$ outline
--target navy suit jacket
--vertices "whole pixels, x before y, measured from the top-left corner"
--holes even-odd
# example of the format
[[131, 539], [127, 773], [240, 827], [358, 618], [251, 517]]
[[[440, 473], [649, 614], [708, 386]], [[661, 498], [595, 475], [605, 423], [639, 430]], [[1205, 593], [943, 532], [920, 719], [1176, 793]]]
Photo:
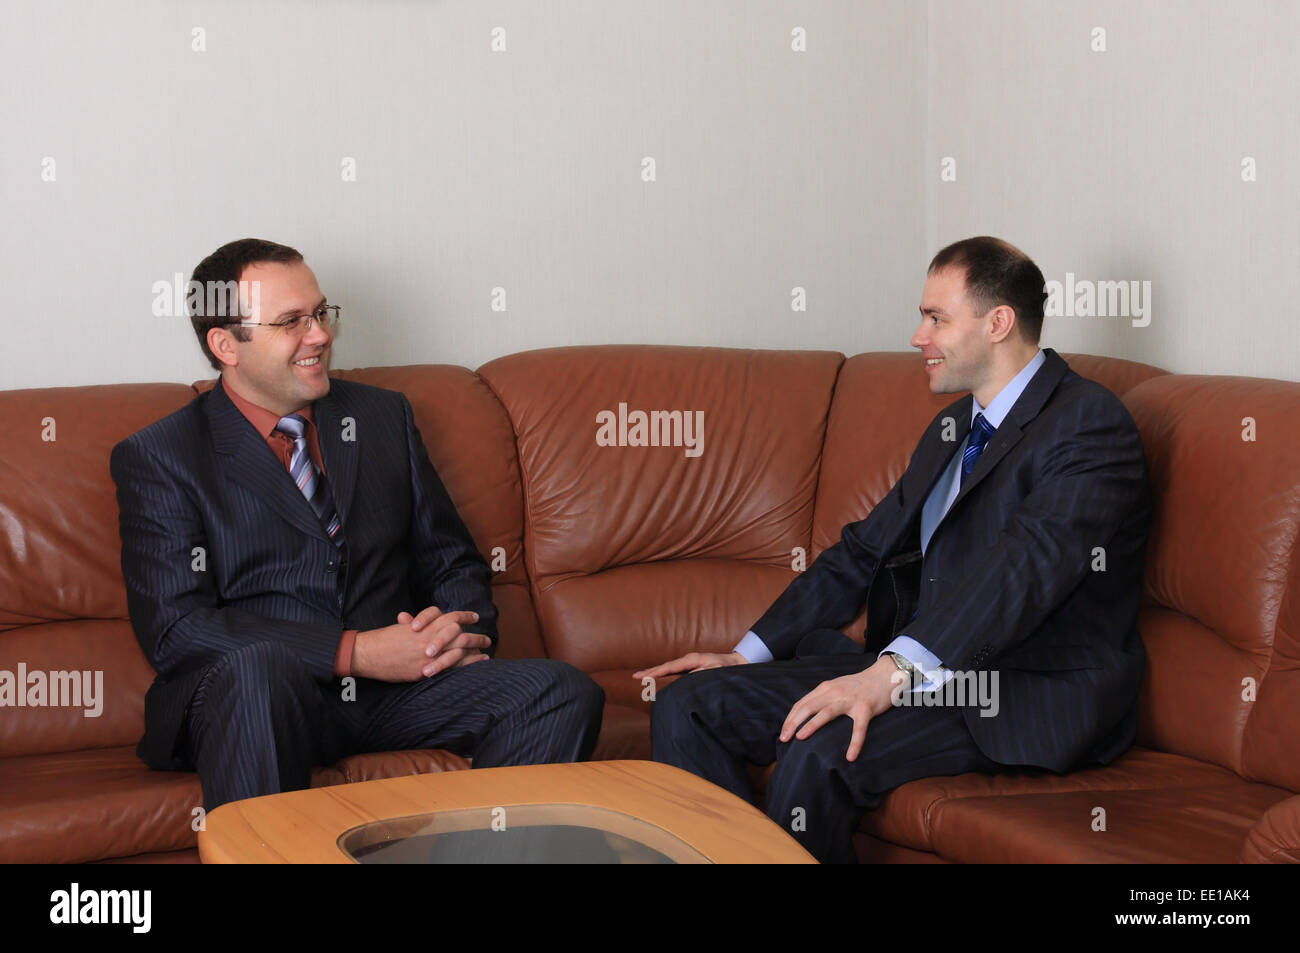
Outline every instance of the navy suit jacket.
[[1144, 651], [1136, 624], [1152, 502], [1141, 438], [1123, 403], [1107, 389], [1074, 373], [1055, 351], [1044, 348], [1046, 358], [987, 445], [920, 559], [920, 522], [923, 503], [970, 429], [972, 398], [969, 394], [938, 413], [924, 433], [903, 475], [865, 520], [845, 525], [840, 542], [824, 551], [752, 627], [777, 659], [792, 657], [802, 637], [814, 629], [842, 628], [867, 607], [866, 651], [873, 657], [898, 633], [907, 634], [937, 656], [946, 668], [961, 672], [998, 671], [999, 713], [984, 718], [968, 703], [963, 716], [979, 748], [995, 762], [1065, 771], [1085, 763], [1107, 763], [1134, 741]]
[[123, 570], [133, 631], [157, 676], [145, 698], [145, 733], [138, 755], [154, 769], [184, 769], [177, 752], [188, 706], [205, 668], [231, 651], [253, 643], [275, 640], [291, 648], [318, 681], [334, 681], [334, 659], [344, 628], [364, 630], [395, 624], [399, 611], [418, 612], [429, 606], [478, 612], [480, 621], [467, 629], [491, 636], [495, 650], [497, 613], [491, 599], [490, 572], [428, 458], [406, 397], [397, 392], [337, 379], [312, 408], [326, 475], [343, 527], [346, 543], [341, 550], [329, 539], [309, 503], [265, 441], [231, 401], [222, 384], [116, 445], [109, 460], [119, 503]]

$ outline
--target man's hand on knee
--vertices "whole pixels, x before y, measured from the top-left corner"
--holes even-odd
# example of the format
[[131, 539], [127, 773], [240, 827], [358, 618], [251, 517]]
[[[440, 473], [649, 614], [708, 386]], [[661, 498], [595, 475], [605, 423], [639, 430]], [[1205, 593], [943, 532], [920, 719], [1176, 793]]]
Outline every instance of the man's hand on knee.
[[805, 740], [825, 724], [843, 715], [849, 716], [854, 725], [845, 760], [853, 763], [861, 751], [870, 720], [890, 708], [894, 689], [905, 676], [887, 655], [882, 657], [864, 671], [823, 682], [797, 702], [785, 719], [779, 737], [781, 742], [787, 742], [794, 738]]
[[423, 632], [431, 639], [426, 648], [426, 656], [434, 660], [422, 669], [423, 676], [427, 677], [451, 667], [459, 668], [489, 658], [481, 651], [491, 646], [491, 639], [485, 635], [465, 632], [459, 627], [477, 621], [479, 617], [476, 613], [466, 611], [444, 613], [434, 605], [423, 610], [415, 618], [406, 612], [398, 613], [398, 623], [409, 623], [413, 632]]
[[[351, 669], [353, 675], [391, 682], [413, 682], [449, 668], [488, 658], [479, 651], [490, 646], [492, 641], [486, 635], [464, 632], [460, 627], [478, 621], [478, 614], [468, 611], [442, 612], [432, 607], [416, 618], [405, 612], [399, 614], [397, 624], [358, 633], [354, 644]], [[417, 631], [411, 623], [422, 616], [423, 620]]]
[[633, 678], [639, 681], [644, 678], [657, 678], [670, 675], [741, 664], [747, 664], [748, 660], [737, 652], [725, 653], [707, 653], [693, 652], [673, 660], [633, 673]]

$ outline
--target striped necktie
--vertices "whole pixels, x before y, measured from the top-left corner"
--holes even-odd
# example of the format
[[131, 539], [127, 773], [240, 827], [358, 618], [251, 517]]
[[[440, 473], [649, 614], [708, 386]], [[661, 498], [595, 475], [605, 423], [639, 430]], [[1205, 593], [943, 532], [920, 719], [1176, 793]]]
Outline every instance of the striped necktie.
[[289, 473], [294, 482], [310, 503], [327, 534], [337, 547], [342, 547], [344, 540], [341, 523], [324, 475], [311, 459], [304, 435], [307, 420], [296, 413], [281, 418], [275, 429], [290, 436], [294, 441], [294, 450], [290, 463]]
[[996, 430], [985, 418], [982, 414], [977, 414], [974, 421], [967, 447], [964, 452], [961, 469], [961, 479], [959, 485], [963, 485], [966, 478], [975, 466], [987, 443]]

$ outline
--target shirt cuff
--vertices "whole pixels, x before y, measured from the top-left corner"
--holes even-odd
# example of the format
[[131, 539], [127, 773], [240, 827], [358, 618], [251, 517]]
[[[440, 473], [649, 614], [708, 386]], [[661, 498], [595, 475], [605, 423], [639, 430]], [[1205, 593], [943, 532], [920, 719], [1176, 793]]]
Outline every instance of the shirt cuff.
[[339, 677], [344, 677], [351, 674], [351, 658], [358, 630], [349, 629], [344, 631], [339, 643], [334, 662], [334, 674]]
[[913, 639], [905, 635], [899, 635], [878, 654], [877, 658], [887, 653], [898, 654], [911, 663], [925, 678], [923, 682], [912, 689], [913, 692], [931, 691], [945, 684], [953, 675], [952, 671], [943, 667], [939, 659]]
[[764, 642], [751, 629], [742, 639], [733, 650], [743, 656], [749, 663], [759, 663], [772, 661], [774, 657]]

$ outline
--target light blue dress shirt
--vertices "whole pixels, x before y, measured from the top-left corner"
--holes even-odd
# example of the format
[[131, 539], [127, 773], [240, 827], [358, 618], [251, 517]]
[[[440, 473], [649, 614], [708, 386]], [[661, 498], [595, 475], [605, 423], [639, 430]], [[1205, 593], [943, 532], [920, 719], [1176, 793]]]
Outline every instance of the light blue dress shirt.
[[[921, 544], [923, 555], [935, 531], [954, 501], [960, 489], [960, 467], [969, 439], [969, 434], [960, 445], [923, 504], [921, 524]], [[972, 394], [971, 424], [973, 428], [975, 416], [982, 413], [987, 421], [995, 428], [999, 427], [1032, 378], [1045, 361], [1045, 354], [1040, 348], [1035, 355], [992, 400], [987, 408], [982, 407]], [[928, 691], [940, 686], [952, 676], [952, 671], [941, 668], [941, 661], [916, 641], [901, 633], [876, 656], [890, 652], [900, 654], [928, 677], [912, 691]], [[733, 649], [752, 663], [769, 661], [774, 658], [765, 644], [751, 629]], [[941, 675], [937, 682], [932, 680]]]

